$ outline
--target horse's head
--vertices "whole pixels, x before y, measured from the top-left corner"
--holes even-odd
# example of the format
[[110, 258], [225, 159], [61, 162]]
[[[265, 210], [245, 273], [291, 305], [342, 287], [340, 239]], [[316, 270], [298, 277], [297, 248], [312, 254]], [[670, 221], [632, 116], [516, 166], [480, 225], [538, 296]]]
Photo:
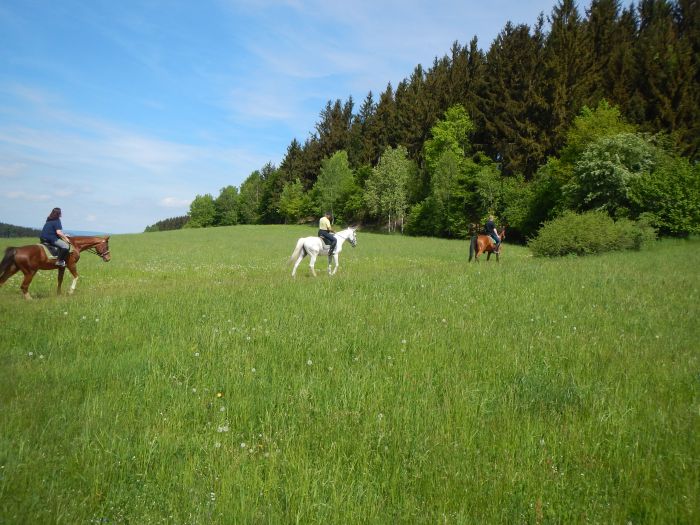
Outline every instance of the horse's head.
[[350, 243], [353, 248], [356, 247], [357, 243], [357, 239], [356, 235], [357, 227], [350, 227], [350, 234], [348, 238], [348, 239]]
[[506, 227], [504, 224], [501, 229], [499, 233], [499, 236], [502, 242], [505, 239], [506, 235]]
[[94, 246], [95, 252], [102, 258], [104, 262], [108, 262], [111, 260], [111, 256], [108, 243], [109, 237], [107, 235], [104, 239]]

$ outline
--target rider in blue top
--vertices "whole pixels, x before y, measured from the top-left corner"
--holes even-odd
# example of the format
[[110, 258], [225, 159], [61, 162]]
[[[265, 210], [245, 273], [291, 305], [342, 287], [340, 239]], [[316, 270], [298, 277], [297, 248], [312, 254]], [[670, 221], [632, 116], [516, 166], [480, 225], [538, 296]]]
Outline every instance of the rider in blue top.
[[67, 258], [69, 254], [69, 248], [70, 242], [68, 236], [63, 233], [60, 219], [61, 215], [61, 208], [54, 208], [48, 217], [42, 231], [40, 238], [42, 243], [50, 244], [59, 248], [59, 254], [56, 263], [57, 266], [65, 266]]

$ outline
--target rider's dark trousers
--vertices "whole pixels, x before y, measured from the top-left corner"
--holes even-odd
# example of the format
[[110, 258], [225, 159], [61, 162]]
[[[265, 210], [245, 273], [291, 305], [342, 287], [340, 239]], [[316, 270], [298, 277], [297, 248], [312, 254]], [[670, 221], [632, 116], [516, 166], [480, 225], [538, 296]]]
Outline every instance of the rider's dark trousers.
[[326, 230], [319, 229], [318, 233], [319, 237], [321, 237], [327, 241], [330, 245], [329, 255], [334, 253], [335, 248], [337, 243], [335, 236], [330, 232]]

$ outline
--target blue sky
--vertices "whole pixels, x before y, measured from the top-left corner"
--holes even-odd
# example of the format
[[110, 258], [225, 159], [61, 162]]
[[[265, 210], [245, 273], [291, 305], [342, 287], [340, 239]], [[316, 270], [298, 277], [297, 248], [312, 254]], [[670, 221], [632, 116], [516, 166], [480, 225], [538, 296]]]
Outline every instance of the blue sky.
[[195, 194], [217, 194], [227, 184], [239, 185], [253, 171], [269, 161], [279, 165], [293, 137], [303, 141], [310, 134], [326, 101], [353, 97], [357, 106], [371, 89], [375, 94], [409, 76], [419, 62], [429, 68], [435, 56], [446, 55], [455, 39], [465, 45], [476, 35], [485, 50], [507, 22], [534, 24], [540, 11], [549, 14], [556, 0], [489, 0], [433, 1], [235, 0], [120, 0], [6, 0], [0, 4], [0, 222], [40, 228], [52, 207], [62, 207], [64, 228], [115, 233], [138, 232], [158, 220], [186, 213]]

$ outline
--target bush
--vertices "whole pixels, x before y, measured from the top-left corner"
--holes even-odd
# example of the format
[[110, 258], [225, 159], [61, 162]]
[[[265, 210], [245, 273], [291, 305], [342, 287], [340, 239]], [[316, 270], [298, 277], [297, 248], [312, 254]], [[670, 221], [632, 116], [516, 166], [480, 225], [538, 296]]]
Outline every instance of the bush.
[[581, 214], [567, 212], [557, 219], [545, 223], [538, 233], [537, 237], [531, 240], [528, 244], [534, 255], [551, 257], [569, 255], [586, 255], [618, 250], [633, 249], [638, 250], [656, 238], [656, 231], [643, 219], [637, 222], [625, 219], [615, 222], [605, 212], [593, 211]]

